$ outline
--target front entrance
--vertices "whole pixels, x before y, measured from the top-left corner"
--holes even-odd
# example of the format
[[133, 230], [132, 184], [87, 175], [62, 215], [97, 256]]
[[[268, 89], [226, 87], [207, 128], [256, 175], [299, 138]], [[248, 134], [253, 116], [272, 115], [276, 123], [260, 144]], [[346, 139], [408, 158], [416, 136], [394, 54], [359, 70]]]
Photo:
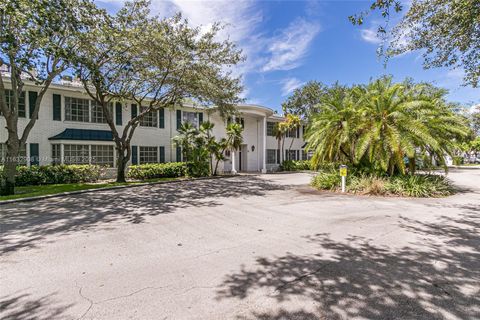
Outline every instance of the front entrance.
[[246, 143], [245, 145], [241, 145], [236, 155], [237, 159], [237, 166], [238, 170], [236, 171], [248, 171], [248, 165], [247, 167], [248, 161], [247, 162], [248, 153], [248, 149]]

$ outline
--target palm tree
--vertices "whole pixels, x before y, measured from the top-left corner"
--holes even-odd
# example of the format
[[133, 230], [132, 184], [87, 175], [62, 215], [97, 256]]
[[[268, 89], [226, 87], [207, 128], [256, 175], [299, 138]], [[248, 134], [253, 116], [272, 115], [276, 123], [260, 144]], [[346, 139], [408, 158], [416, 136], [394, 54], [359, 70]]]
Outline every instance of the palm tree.
[[308, 143], [307, 149], [314, 150], [313, 163], [316, 165], [327, 162], [345, 162], [362, 169], [391, 175], [395, 173], [405, 174], [406, 170], [404, 158], [409, 158], [410, 174], [415, 172], [415, 160], [417, 156], [424, 156], [434, 157], [440, 164], [444, 164], [444, 156], [452, 153], [459, 141], [468, 134], [468, 129], [462, 119], [458, 116], [444, 103], [442, 90], [434, 90], [431, 85], [425, 90], [424, 85], [410, 86], [401, 83], [393, 84], [391, 77], [383, 77], [364, 86], [356, 86], [351, 89], [334, 92], [321, 105], [322, 112], [314, 117], [306, 138]]
[[284, 148], [285, 136], [288, 129], [286, 122], [279, 122], [275, 124], [274, 131], [275, 137], [278, 143], [278, 148], [280, 151], [280, 160], [279, 158], [280, 163], [282, 163], [284, 158]]
[[219, 154], [222, 154], [222, 156], [217, 157], [217, 161], [213, 173], [216, 176], [218, 167], [220, 160], [224, 160], [223, 154], [227, 150], [233, 151], [240, 148], [243, 141], [243, 135], [242, 137], [243, 129], [241, 124], [235, 123], [229, 123], [226, 128], [226, 138], [221, 140], [219, 144], [220, 144], [220, 150]]
[[[301, 120], [299, 116], [291, 114], [287, 114], [286, 117], [285, 121], [287, 129], [287, 132], [296, 132], [300, 126], [301, 124]], [[288, 151], [289, 151], [289, 160], [290, 158], [290, 154], [292, 146], [296, 136], [296, 134], [294, 134], [291, 141]]]
[[304, 138], [307, 143], [306, 150], [313, 150], [313, 155], [311, 160], [314, 167], [318, 167], [320, 164], [341, 162], [348, 163], [353, 163], [354, 159], [355, 127], [359, 120], [356, 104], [352, 96], [351, 90], [340, 86], [336, 86], [329, 91], [328, 96], [325, 96], [318, 108], [323, 111], [316, 114], [312, 117], [310, 126]]
[[195, 148], [195, 141], [198, 136], [198, 131], [193, 124], [188, 122], [184, 122], [178, 130], [178, 135], [172, 138], [172, 139], [177, 146], [181, 147], [184, 156], [187, 161], [191, 155], [191, 151]]

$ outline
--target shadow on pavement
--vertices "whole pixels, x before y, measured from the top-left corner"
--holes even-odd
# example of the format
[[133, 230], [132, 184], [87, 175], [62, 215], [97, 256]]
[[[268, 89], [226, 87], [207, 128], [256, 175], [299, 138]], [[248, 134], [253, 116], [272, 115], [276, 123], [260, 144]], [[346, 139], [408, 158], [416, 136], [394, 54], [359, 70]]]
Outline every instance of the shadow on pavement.
[[314, 315], [302, 310], [291, 313], [252, 314], [252, 319], [295, 319], [295, 315], [305, 313], [305, 319], [463, 319], [480, 319], [480, 215], [476, 207], [466, 206], [459, 218], [442, 217], [437, 223], [426, 223], [415, 220], [402, 218], [401, 227], [417, 235], [420, 243], [398, 249], [373, 244], [372, 239], [352, 236], [341, 242], [332, 240], [328, 234], [317, 234], [307, 238], [307, 242], [312, 242], [318, 245], [317, 253], [310, 255], [298, 255], [290, 253], [283, 256], [271, 258], [258, 257], [254, 268], [242, 267], [239, 272], [227, 275], [217, 291], [217, 299], [245, 299], [257, 290], [271, 292], [268, 296], [278, 302], [303, 299], [313, 301], [317, 307]]
[[58, 306], [53, 297], [53, 294], [39, 298], [33, 299], [27, 294], [18, 294], [7, 296], [0, 298], [0, 319], [5, 320], [50, 320], [65, 319], [65, 310], [66, 310], [73, 305]]
[[146, 217], [171, 213], [180, 208], [197, 207], [212, 207], [221, 205], [220, 199], [233, 197], [254, 196], [264, 196], [268, 191], [288, 189], [290, 186], [272, 183], [253, 176], [236, 176], [238, 177], [209, 180], [185, 181], [180, 182], [95, 192], [23, 203], [16, 203], [1, 207], [1, 218], [0, 231], [2, 236], [0, 240], [1, 254], [25, 248], [32, 248], [47, 235], [58, 234], [64, 234], [91, 229], [108, 228], [114, 222], [138, 224], [144, 222]]

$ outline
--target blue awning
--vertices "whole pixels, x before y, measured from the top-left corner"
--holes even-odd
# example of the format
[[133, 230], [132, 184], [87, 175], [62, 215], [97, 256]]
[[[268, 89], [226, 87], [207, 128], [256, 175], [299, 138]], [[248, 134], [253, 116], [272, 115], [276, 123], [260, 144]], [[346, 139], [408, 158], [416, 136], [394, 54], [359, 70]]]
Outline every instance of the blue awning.
[[78, 129], [65, 129], [63, 132], [54, 136], [49, 138], [49, 140], [73, 140], [94, 141], [113, 141], [113, 135], [111, 131], [105, 130], [100, 130]]

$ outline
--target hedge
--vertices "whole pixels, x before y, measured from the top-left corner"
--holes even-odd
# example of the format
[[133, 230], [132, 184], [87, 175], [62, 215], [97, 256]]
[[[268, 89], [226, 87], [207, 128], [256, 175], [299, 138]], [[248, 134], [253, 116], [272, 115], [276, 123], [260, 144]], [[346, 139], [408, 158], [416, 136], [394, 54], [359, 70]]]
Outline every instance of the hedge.
[[[75, 183], [94, 182], [98, 181], [103, 171], [102, 167], [94, 165], [48, 165], [44, 166], [17, 166], [16, 182], [16, 186], [38, 185], [49, 184], [60, 184]], [[0, 172], [3, 171], [3, 167], [0, 167]]]
[[183, 162], [170, 162], [168, 163], [145, 164], [139, 165], [134, 165], [130, 166], [127, 175], [128, 178], [138, 180], [142, 180], [160, 178], [169, 178], [182, 177], [187, 175], [187, 169], [188, 171], [187, 163]]
[[313, 168], [312, 164], [310, 160], [284, 160], [280, 166], [280, 170], [283, 171], [298, 171], [309, 170], [313, 170]]

